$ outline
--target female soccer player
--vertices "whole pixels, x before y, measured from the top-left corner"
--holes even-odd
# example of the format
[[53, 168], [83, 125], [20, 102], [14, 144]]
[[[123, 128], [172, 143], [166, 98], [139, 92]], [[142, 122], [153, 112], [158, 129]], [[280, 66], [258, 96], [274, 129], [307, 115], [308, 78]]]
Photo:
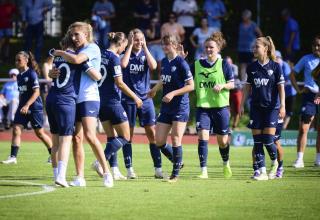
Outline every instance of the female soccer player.
[[[319, 93], [319, 87], [314, 80], [311, 73], [317, 66], [320, 62], [320, 35], [314, 37], [312, 44], [312, 53], [306, 55], [302, 57], [294, 67], [290, 75], [291, 82], [297, 93], [302, 95], [301, 114], [299, 128], [299, 133], [297, 139], [297, 158], [292, 167], [299, 168], [303, 168], [304, 164], [303, 157], [307, 142], [307, 134], [311, 124], [317, 112], [317, 105], [314, 103], [317, 93]], [[296, 75], [303, 71], [304, 75], [304, 86], [301, 90], [298, 85], [296, 81]], [[320, 145], [316, 149], [316, 154], [315, 163], [318, 167], [320, 164]]]
[[159, 117], [158, 115], [156, 126], [156, 145], [163, 151], [166, 147], [166, 143], [167, 137], [171, 129], [171, 138], [173, 146], [173, 168], [172, 173], [169, 179], [169, 182], [176, 182], [178, 179], [179, 173], [182, 163], [182, 139], [189, 116], [190, 109], [188, 93], [194, 90], [194, 84], [192, 75], [188, 65], [184, 58], [178, 55], [177, 50], [179, 45], [179, 41], [175, 35], [165, 35], [162, 39], [162, 45], [166, 58], [162, 59], [161, 79], [148, 93], [149, 97], [154, 97], [157, 91], [162, 88], [163, 90], [161, 107]]
[[[84, 162], [83, 135], [84, 134], [101, 166], [102, 166], [104, 179], [104, 185], [107, 187], [113, 187], [113, 178], [107, 164], [101, 144], [96, 135], [96, 129], [97, 117], [99, 112], [100, 102], [97, 80], [101, 80], [101, 74], [91, 75], [84, 71], [80, 73], [76, 74], [76, 90], [78, 94], [76, 102], [76, 129], [75, 129], [73, 150], [76, 166], [77, 175], [74, 180], [69, 184], [72, 186], [85, 186], [86, 184], [84, 177]], [[68, 33], [76, 49], [77, 54], [73, 54], [60, 50], [55, 50], [53, 55], [62, 57], [69, 63], [76, 64], [80, 64], [85, 61], [89, 61], [99, 74], [101, 59], [101, 55], [99, 47], [93, 42], [92, 28], [89, 24], [82, 22], [75, 22], [69, 26]]]
[[[261, 37], [256, 40], [253, 50], [254, 56], [257, 60], [249, 65], [247, 69], [247, 83], [244, 89], [244, 97], [241, 103], [242, 114], [243, 112], [243, 107], [250, 90], [251, 92], [250, 115], [250, 121], [248, 127], [251, 128], [254, 141], [254, 155], [260, 171], [260, 174], [254, 177], [255, 180], [266, 180], [275, 177], [278, 165], [277, 158], [277, 149], [274, 143], [274, 136], [276, 131], [276, 127], [278, 122], [278, 118], [283, 119], [285, 115], [285, 104], [284, 79], [280, 65], [275, 60], [275, 48], [271, 37], [267, 36], [268, 37]], [[272, 161], [271, 168], [268, 178], [266, 171], [263, 144], [266, 148]]]
[[122, 104], [126, 111], [129, 120], [130, 130], [130, 141], [122, 148], [126, 167], [128, 171], [127, 178], [133, 178], [135, 177], [132, 166], [132, 147], [131, 143], [137, 116], [138, 115], [141, 126], [145, 128], [146, 135], [149, 141], [149, 145], [151, 156], [153, 160], [155, 171], [155, 176], [159, 176], [162, 174], [157, 172], [157, 168], [161, 167], [159, 158], [161, 157], [160, 150], [155, 143], [155, 111], [152, 99], [147, 97], [147, 93], [150, 89], [150, 71], [157, 69], [157, 63], [156, 61], [148, 50], [143, 32], [139, 29], [135, 29], [130, 32], [129, 37], [128, 45], [124, 55], [121, 60], [121, 65], [124, 70], [123, 77], [124, 81], [128, 86], [143, 102], [142, 108], [138, 109], [133, 99], [124, 94], [122, 98]]
[[[99, 83], [99, 88], [100, 96], [104, 97], [101, 101], [99, 117], [106, 134], [108, 138], [108, 142], [106, 146], [105, 153], [106, 158], [110, 161], [111, 158], [120, 148], [125, 146], [130, 141], [130, 129], [127, 115], [121, 103], [121, 92], [132, 101], [137, 108], [141, 108], [142, 104], [142, 100], [126, 85], [122, 79], [122, 73], [119, 55], [123, 52], [127, 45], [128, 41], [123, 32], [112, 32], [108, 34], [109, 37], [110, 47], [102, 53], [102, 72], [103, 76]], [[134, 178], [136, 177], [131, 167], [126, 164], [128, 171], [128, 178]], [[99, 174], [98, 164], [94, 165]], [[114, 128], [118, 136], [114, 137]], [[118, 170], [114, 175], [121, 174]]]
[[30, 52], [21, 51], [16, 54], [15, 61], [16, 67], [19, 71], [17, 78], [18, 87], [20, 95], [19, 101], [19, 105], [14, 118], [14, 123], [12, 131], [11, 151], [10, 155], [7, 160], [2, 161], [2, 163], [7, 164], [16, 164], [18, 151], [21, 146], [21, 135], [22, 129], [26, 127], [29, 121], [36, 135], [46, 146], [48, 150], [49, 154], [51, 154], [51, 150], [52, 144], [50, 137], [46, 134], [43, 128], [43, 105], [40, 96], [38, 77], [39, 69], [37, 64], [32, 53]]
[[212, 36], [206, 39], [204, 43], [206, 58], [195, 61], [192, 71], [194, 72], [196, 96], [197, 98], [197, 104], [196, 121], [199, 141], [198, 146], [198, 153], [200, 162], [201, 172], [200, 178], [208, 178], [207, 168], [208, 142], [210, 129], [213, 128], [213, 132], [217, 134], [217, 138], [219, 149], [223, 162], [223, 171], [225, 178], [230, 178], [232, 174], [229, 162], [229, 150], [230, 148], [228, 138], [230, 113], [228, 108], [229, 104], [229, 90], [234, 88], [234, 77], [231, 66], [226, 61], [219, 58], [218, 54], [224, 47], [226, 43], [221, 32], [215, 32]]

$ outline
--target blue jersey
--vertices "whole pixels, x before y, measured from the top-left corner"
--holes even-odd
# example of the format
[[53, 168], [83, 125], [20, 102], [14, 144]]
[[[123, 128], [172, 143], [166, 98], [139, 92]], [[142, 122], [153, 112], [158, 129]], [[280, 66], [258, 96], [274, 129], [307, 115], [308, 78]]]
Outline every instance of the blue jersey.
[[[141, 51], [137, 54], [136, 54], [132, 52], [130, 56], [128, 65], [123, 71], [123, 79], [124, 81], [133, 92], [142, 100], [148, 99], [147, 98], [147, 94], [150, 89], [150, 79], [149, 68], [144, 51]], [[123, 95], [122, 100], [127, 102], [128, 103], [135, 103], [132, 99], [124, 94]]]
[[[34, 91], [35, 88], [39, 88], [39, 83], [37, 74], [33, 69], [29, 68], [28, 70], [17, 75], [17, 80], [19, 92], [20, 93], [19, 108], [23, 107], [31, 97], [33, 95]], [[42, 101], [39, 95], [36, 100], [34, 102], [29, 108], [30, 111], [37, 110], [42, 110], [43, 108]]]
[[[171, 92], [179, 89], [184, 87], [187, 81], [193, 78], [189, 67], [186, 61], [182, 57], [178, 56], [172, 60], [168, 60], [168, 58], [164, 58], [161, 63], [161, 73], [160, 77], [163, 84], [163, 93], [162, 97]], [[162, 102], [161, 112], [165, 112], [169, 113], [181, 110], [185, 108], [189, 108], [189, 100], [188, 93], [179, 96], [175, 96], [169, 103]]]
[[102, 58], [101, 69], [102, 78], [98, 83], [101, 100], [100, 101], [101, 105], [111, 104], [116, 103], [121, 103], [121, 92], [120, 90], [115, 83], [115, 82], [114, 78], [117, 77], [122, 76], [122, 73], [120, 64], [120, 60], [119, 56], [108, 50], [104, 50], [102, 54]]
[[278, 109], [280, 106], [278, 87], [279, 84], [284, 84], [284, 79], [281, 67], [280, 67], [279, 63], [270, 60], [267, 64], [263, 66], [257, 61], [250, 64], [247, 68], [247, 83], [250, 84], [252, 89], [251, 94], [252, 99], [251, 100], [251, 106], [258, 106], [270, 109]]
[[19, 93], [17, 81], [9, 81], [4, 84], [2, 89], [0, 93], [1, 94], [4, 96], [7, 101], [7, 102], [11, 102], [12, 100], [20, 98], [19, 97]]

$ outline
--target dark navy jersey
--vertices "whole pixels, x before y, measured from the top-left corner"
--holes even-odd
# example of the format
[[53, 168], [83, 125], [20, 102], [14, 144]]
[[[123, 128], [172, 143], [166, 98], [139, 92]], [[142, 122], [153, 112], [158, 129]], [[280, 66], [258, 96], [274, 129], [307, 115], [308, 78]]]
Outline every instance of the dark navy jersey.
[[[58, 99], [61, 100], [65, 97], [70, 98], [76, 98], [76, 95], [74, 83], [74, 78], [76, 71], [77, 73], [77, 68], [80, 68], [80, 65], [71, 64], [69, 63], [61, 57], [55, 57], [53, 63], [54, 66], [60, 70], [60, 74], [58, 78], [54, 79], [53, 78], [52, 86], [50, 90], [51, 94], [47, 95], [54, 96]], [[73, 52], [69, 51], [67, 52], [71, 53]]]
[[[37, 74], [33, 69], [29, 68], [28, 70], [17, 75], [17, 79], [18, 87], [20, 95], [19, 104], [19, 108], [23, 107], [27, 102], [33, 94], [35, 88], [39, 88], [39, 83]], [[42, 101], [40, 97], [41, 96], [38, 96], [34, 103], [29, 107], [29, 110], [33, 111], [34, 110], [42, 110], [43, 108]]]
[[[223, 72], [226, 82], [234, 81], [234, 74], [231, 65], [224, 60], [222, 62], [222, 66]], [[202, 67], [203, 66], [205, 68], [211, 68], [217, 63], [215, 62], [211, 64], [205, 59], [200, 59], [199, 61]], [[191, 70], [193, 77], [195, 74], [195, 67], [194, 62], [191, 66]]]
[[[164, 58], [161, 62], [161, 73], [160, 78], [163, 84], [163, 93], [162, 97], [171, 92], [179, 89], [184, 87], [187, 81], [193, 78], [189, 66], [185, 60], [182, 57], [178, 56], [169, 62], [168, 58]], [[177, 110], [182, 109], [187, 105], [189, 105], [189, 100], [188, 93], [179, 96], [175, 96], [169, 103], [162, 102], [161, 111], [169, 113], [173, 111], [177, 111]]]
[[108, 50], [104, 50], [102, 53], [101, 68], [102, 79], [98, 82], [100, 98], [100, 101], [101, 105], [111, 104], [116, 103], [121, 103], [121, 91], [117, 86], [115, 83], [115, 79], [113, 78], [117, 77], [122, 76], [122, 72], [120, 64], [120, 60], [119, 56]]
[[282, 70], [279, 64], [271, 60], [267, 64], [263, 66], [257, 61], [250, 64], [247, 68], [247, 83], [251, 85], [252, 90], [251, 91], [251, 105], [256, 106], [272, 109], [278, 109], [280, 106], [280, 102], [278, 88], [278, 84], [284, 84], [284, 79], [283, 75]]
[[[124, 69], [123, 70], [123, 79], [124, 81], [127, 85], [139, 98], [143, 100], [147, 99], [147, 94], [150, 89], [150, 79], [149, 68], [144, 51], [141, 50], [138, 54], [136, 54], [132, 52], [130, 56], [128, 66]], [[124, 94], [123, 95], [122, 100], [127, 102], [128, 103], [135, 103], [132, 99]]]

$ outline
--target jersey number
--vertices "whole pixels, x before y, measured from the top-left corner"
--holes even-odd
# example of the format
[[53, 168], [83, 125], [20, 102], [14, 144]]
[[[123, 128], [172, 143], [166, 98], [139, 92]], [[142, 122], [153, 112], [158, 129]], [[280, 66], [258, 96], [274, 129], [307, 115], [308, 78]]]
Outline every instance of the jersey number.
[[63, 63], [58, 67], [60, 70], [61, 72], [64, 67], [66, 74], [64, 81], [61, 83], [59, 82], [59, 78], [56, 79], [56, 84], [58, 88], [62, 88], [63, 87], [68, 83], [70, 76], [70, 71], [71, 73], [69, 65], [67, 63]]
[[105, 80], [107, 76], [107, 71], [105, 66], [103, 65], [101, 65], [101, 71], [100, 69], [102, 77], [100, 81], [98, 81], [98, 87], [100, 87], [103, 83]]

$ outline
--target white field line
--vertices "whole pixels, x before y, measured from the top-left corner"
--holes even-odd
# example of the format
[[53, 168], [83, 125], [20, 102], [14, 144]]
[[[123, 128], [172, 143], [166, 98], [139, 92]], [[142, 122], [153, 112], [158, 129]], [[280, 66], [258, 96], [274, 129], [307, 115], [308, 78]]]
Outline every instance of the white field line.
[[6, 182], [17, 183], [29, 185], [36, 186], [38, 186], [42, 188], [42, 190], [40, 191], [25, 193], [21, 193], [8, 195], [4, 195], [0, 196], [0, 199], [4, 199], [16, 197], [29, 196], [37, 195], [42, 194], [48, 193], [54, 191], [55, 189], [55, 187], [46, 185], [44, 184], [35, 183], [31, 182], [24, 181], [12, 180], [0, 180], [0, 182]]

